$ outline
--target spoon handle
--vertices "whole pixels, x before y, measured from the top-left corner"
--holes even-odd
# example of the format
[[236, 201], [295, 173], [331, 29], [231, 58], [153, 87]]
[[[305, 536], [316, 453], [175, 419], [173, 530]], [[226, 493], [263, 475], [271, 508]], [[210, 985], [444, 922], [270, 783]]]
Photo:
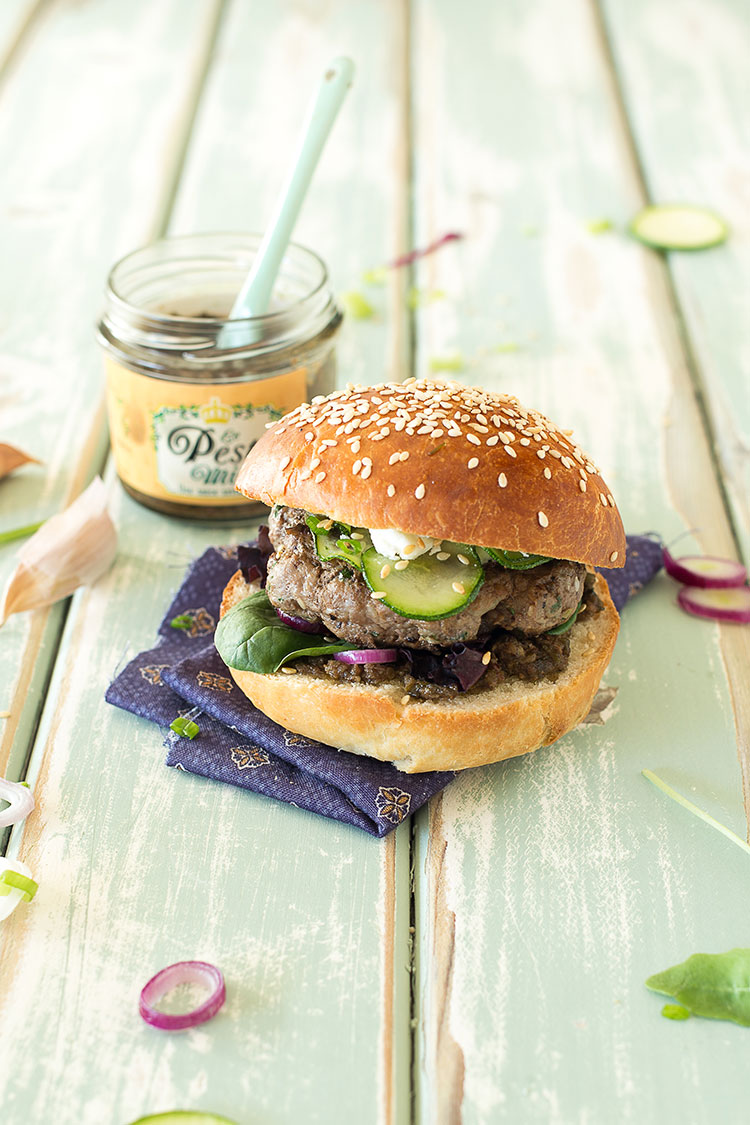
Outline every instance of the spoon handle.
[[321, 153], [354, 74], [354, 64], [347, 57], [338, 57], [328, 66], [309, 114], [298, 150], [275, 213], [260, 246], [253, 266], [231, 310], [230, 319], [263, 315], [267, 310], [274, 283], [284, 254]]

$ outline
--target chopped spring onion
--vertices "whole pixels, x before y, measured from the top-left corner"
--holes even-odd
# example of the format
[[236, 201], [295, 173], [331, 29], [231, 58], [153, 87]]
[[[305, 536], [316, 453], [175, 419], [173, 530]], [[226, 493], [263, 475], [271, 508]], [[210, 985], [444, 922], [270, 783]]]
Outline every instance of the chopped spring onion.
[[170, 627], [181, 630], [191, 630], [194, 624], [194, 618], [189, 614], [179, 614], [170, 621]]
[[33, 809], [35, 804], [33, 796], [25, 783], [19, 783], [0, 778], [0, 800], [8, 802], [8, 807], [0, 811], [0, 827], [5, 827], [14, 824], [28, 816]]
[[175, 1110], [141, 1117], [130, 1125], [237, 1125], [237, 1123], [225, 1117], [211, 1113], [191, 1110]]
[[191, 740], [195, 738], [200, 731], [200, 727], [192, 720], [183, 716], [179, 716], [174, 719], [170, 725], [170, 729], [176, 733], [179, 737], [186, 737]]
[[38, 888], [38, 884], [33, 879], [32, 874], [27, 865], [17, 860], [13, 861], [0, 857], [0, 921], [6, 918], [13, 912], [20, 902], [28, 902], [32, 900]]
[[710, 248], [725, 241], [729, 233], [728, 224], [716, 213], [704, 207], [680, 204], [646, 206], [634, 217], [629, 226], [629, 231], [636, 239], [653, 248], [663, 250], [697, 250]]
[[39, 529], [44, 521], [40, 521], [35, 523], [0, 533], [0, 545], [20, 539], [28, 537]]
[[641, 771], [643, 776], [677, 803], [721, 833], [745, 851], [750, 853], [750, 845], [728, 828], [716, 820], [709, 814], [694, 804], [670, 786], [650, 770], [645, 769]]
[[347, 315], [354, 319], [362, 320], [374, 317], [374, 309], [364, 296], [364, 295], [356, 291], [351, 291], [340, 294], [340, 300]]
[[743, 586], [731, 588], [709, 589], [693, 588], [684, 585], [678, 593], [678, 604], [688, 613], [718, 621], [737, 624], [750, 624], [750, 588]]
[[[185, 961], [173, 964], [161, 970], [150, 979], [141, 991], [139, 1003], [139, 1013], [147, 1023], [161, 1030], [180, 1030], [196, 1026], [214, 1017], [225, 1002], [226, 994], [225, 984], [222, 972], [214, 965], [201, 961]], [[209, 990], [209, 995], [190, 1011], [176, 1013], [165, 1012], [156, 1006], [172, 991], [183, 986], [198, 986]]]
[[730, 588], [743, 586], [747, 580], [747, 572], [744, 566], [733, 560], [710, 556], [685, 556], [675, 559], [666, 547], [662, 551], [664, 566], [668, 574], [677, 581], [689, 586], [708, 588]]
[[238, 1125], [227, 1117], [221, 1117], [217, 1114], [204, 1114], [198, 1109], [170, 1109], [164, 1114], [150, 1114], [146, 1117], [138, 1117], [137, 1122], [130, 1123], [130, 1125]]

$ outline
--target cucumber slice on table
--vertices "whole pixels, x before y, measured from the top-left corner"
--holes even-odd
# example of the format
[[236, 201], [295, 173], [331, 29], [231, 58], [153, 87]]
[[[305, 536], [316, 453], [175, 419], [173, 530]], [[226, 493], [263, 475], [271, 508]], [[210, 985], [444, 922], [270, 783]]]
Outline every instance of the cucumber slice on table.
[[442, 559], [436, 554], [422, 555], [410, 562], [405, 569], [396, 570], [396, 560], [390, 559], [370, 547], [362, 556], [364, 577], [371, 591], [386, 595], [379, 600], [401, 616], [421, 620], [441, 619], [458, 613], [473, 600], [482, 584], [484, 576], [483, 569], [473, 548], [462, 544], [443, 542], [440, 554], [450, 556]]
[[666, 250], [696, 250], [709, 248], [724, 242], [730, 232], [727, 223], [716, 213], [706, 208], [690, 205], [673, 204], [647, 206], [634, 217], [628, 229], [635, 238], [652, 248]]
[[500, 549], [488, 548], [483, 548], [491, 558], [506, 568], [518, 570], [527, 570], [550, 561], [548, 557], [531, 554], [525, 554], [521, 552], [505, 551]]
[[237, 1125], [237, 1123], [223, 1116], [198, 1111], [184, 1110], [176, 1110], [144, 1116], [138, 1119], [131, 1125]]
[[362, 538], [355, 539], [350, 537], [352, 529], [347, 528], [343, 525], [334, 523], [329, 530], [320, 525], [329, 522], [325, 517], [318, 517], [314, 515], [306, 515], [306, 521], [313, 535], [316, 553], [321, 560], [340, 559], [346, 561], [358, 569], [362, 570], [362, 552], [370, 546], [369, 537], [363, 532], [357, 532]]

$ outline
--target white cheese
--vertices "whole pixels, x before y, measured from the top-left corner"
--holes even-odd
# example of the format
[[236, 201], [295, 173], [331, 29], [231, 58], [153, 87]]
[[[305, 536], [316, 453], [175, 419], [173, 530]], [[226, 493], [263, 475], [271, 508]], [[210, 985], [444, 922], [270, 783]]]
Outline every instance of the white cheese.
[[391, 529], [368, 529], [375, 550], [386, 557], [392, 559], [403, 559], [412, 560], [426, 553], [433, 547], [439, 545], [441, 541], [433, 539], [427, 536], [418, 536]]

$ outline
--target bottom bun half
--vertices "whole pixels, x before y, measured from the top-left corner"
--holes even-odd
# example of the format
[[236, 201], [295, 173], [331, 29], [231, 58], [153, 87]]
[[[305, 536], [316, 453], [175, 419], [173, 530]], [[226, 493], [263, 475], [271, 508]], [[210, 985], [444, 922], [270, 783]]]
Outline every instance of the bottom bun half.
[[[595, 589], [604, 607], [598, 614], [588, 615], [571, 629], [570, 659], [567, 668], [555, 681], [545, 680], [532, 684], [512, 680], [489, 691], [462, 695], [446, 700], [401, 702], [404, 693], [395, 685], [374, 686], [336, 682], [305, 675], [303, 661], [297, 664], [297, 674], [264, 674], [228, 669], [241, 691], [267, 716], [290, 731], [352, 753], [392, 762], [405, 773], [458, 770], [497, 762], [547, 746], [575, 727], [587, 714], [612, 654], [620, 623], [604, 579], [597, 574]], [[222, 614], [251, 592], [238, 571], [227, 587], [222, 604]]]

